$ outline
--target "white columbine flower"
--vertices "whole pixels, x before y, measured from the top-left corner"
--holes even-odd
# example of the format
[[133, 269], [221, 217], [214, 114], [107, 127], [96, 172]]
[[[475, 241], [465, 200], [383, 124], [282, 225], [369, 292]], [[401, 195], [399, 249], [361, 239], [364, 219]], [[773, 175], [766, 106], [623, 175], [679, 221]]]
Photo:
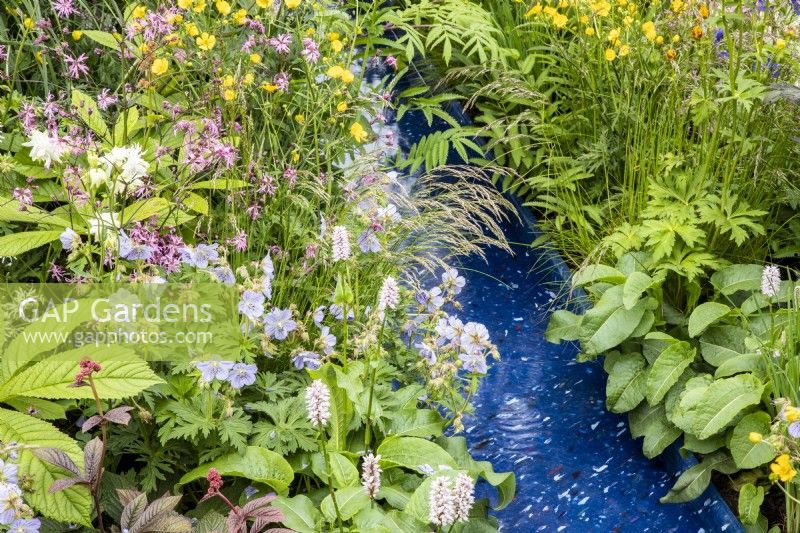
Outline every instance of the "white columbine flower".
[[332, 232], [332, 255], [333, 261], [338, 261], [347, 260], [350, 256], [350, 239], [348, 230], [343, 226], [335, 226]]
[[474, 503], [474, 483], [471, 477], [461, 472], [457, 477], [453, 491], [453, 495], [455, 502], [455, 513], [457, 522], [467, 522], [469, 519], [469, 513]]
[[762, 274], [761, 290], [764, 295], [770, 298], [776, 297], [778, 294], [780, 289], [781, 277], [780, 271], [778, 267], [774, 265], [769, 265], [764, 267]]
[[143, 153], [141, 148], [137, 143], [128, 147], [115, 147], [103, 157], [103, 162], [106, 166], [106, 170], [109, 174], [114, 170], [118, 171], [118, 176], [113, 185], [113, 191], [116, 195], [126, 190], [129, 193], [143, 185], [143, 179], [147, 174], [149, 164], [143, 157]]
[[362, 479], [362, 484], [370, 498], [374, 500], [381, 486], [381, 476], [382, 470], [379, 464], [381, 455], [374, 455], [370, 452], [363, 458], [362, 472], [361, 481]]
[[31, 132], [28, 142], [21, 145], [31, 148], [30, 155], [31, 159], [35, 161], [43, 161], [45, 168], [49, 168], [53, 162], [59, 163], [64, 154], [68, 152], [69, 148], [61, 141], [57, 135], [53, 135], [37, 130]]
[[394, 310], [399, 302], [399, 291], [397, 283], [394, 277], [388, 276], [384, 280], [381, 288], [379, 294], [378, 309], [382, 311], [388, 308]]
[[444, 475], [440, 475], [432, 480], [429, 491], [429, 521], [436, 526], [448, 526], [454, 523], [456, 516], [455, 502], [450, 486], [450, 481], [448, 477]]
[[306, 390], [305, 397], [309, 420], [313, 426], [325, 426], [330, 416], [330, 392], [327, 386], [320, 380], [314, 380]]

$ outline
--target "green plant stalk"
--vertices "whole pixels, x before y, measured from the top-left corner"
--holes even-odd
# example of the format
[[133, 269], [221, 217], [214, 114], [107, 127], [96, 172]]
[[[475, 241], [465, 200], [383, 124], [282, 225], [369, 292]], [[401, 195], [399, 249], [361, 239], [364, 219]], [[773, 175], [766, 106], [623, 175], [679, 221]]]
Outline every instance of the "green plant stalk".
[[[371, 442], [372, 433], [371, 418], [371, 414], [376, 375], [377, 371], [377, 361], [375, 366], [370, 369], [369, 386], [368, 407], [366, 416], [365, 437], [365, 449], [369, 449]], [[381, 352], [384, 329], [386, 319], [384, 315], [379, 333], [378, 340], [377, 359], [379, 360], [381, 356]], [[372, 364], [371, 357], [367, 362], [368, 367]]]
[[327, 477], [329, 493], [331, 497], [335, 512], [340, 533], [344, 532], [343, 522], [340, 513], [335, 493], [333, 486], [330, 462], [328, 456], [325, 437], [322, 430], [320, 430], [320, 443], [327, 473]]

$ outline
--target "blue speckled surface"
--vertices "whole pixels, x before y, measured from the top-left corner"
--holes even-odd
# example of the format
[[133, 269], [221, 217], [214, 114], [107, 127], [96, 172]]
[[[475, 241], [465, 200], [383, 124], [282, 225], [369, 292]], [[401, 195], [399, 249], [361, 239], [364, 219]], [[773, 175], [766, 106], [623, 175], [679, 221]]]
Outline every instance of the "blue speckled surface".
[[[743, 530], [713, 486], [697, 500], [684, 504], [662, 504], [657, 500], [670, 489], [679, 472], [692, 464], [695, 459], [682, 460], [674, 447], [665, 452], [669, 465], [663, 460], [648, 461], [641, 453], [641, 440], [632, 440], [625, 418], [605, 411], [605, 375], [600, 363], [576, 364], [577, 347], [573, 344], [551, 345], [543, 337], [556, 292], [562, 287], [569, 270], [555, 254], [529, 249], [525, 244], [534, 241], [533, 221], [526, 212], [526, 221], [507, 225], [507, 240], [517, 243], [514, 257], [498, 250], [487, 251], [487, 264], [475, 258], [459, 266], [468, 283], [461, 297], [463, 319], [484, 322], [504, 359], [494, 363], [476, 398], [476, 415], [465, 422], [468, 441], [476, 459], [492, 461], [496, 471], [514, 470], [517, 478], [517, 496], [512, 503], [497, 514], [503, 531], [531, 532], [540, 531], [664, 532], [735, 533]], [[401, 148], [406, 149], [429, 129], [420, 115], [409, 112], [399, 124]], [[479, 486], [480, 495], [493, 496], [492, 488]]]
[[[708, 524], [703, 515], [711, 515], [710, 507], [725, 504], [708, 494], [689, 504], [663, 505], [657, 499], [667, 492], [675, 478], [662, 462], [646, 460], [641, 451], [641, 440], [631, 439], [626, 419], [605, 411], [605, 375], [599, 363], [576, 364], [574, 344], [552, 345], [543, 339], [547, 316], [553, 305], [555, 275], [538, 253], [516, 245], [514, 258], [499, 250], [488, 253], [488, 265], [478, 261], [466, 263], [464, 267], [490, 273], [502, 283], [476, 272], [461, 269], [468, 282], [462, 295], [463, 317], [485, 322], [504, 359], [493, 365], [476, 398], [477, 416], [466, 424], [469, 442], [477, 458], [492, 461], [498, 471], [512, 470], [517, 474], [518, 492], [515, 502], [497, 514], [505, 531], [550, 531], [665, 532], [736, 531], [735, 524]], [[507, 229], [509, 241], [531, 242], [534, 234], [518, 224]]]

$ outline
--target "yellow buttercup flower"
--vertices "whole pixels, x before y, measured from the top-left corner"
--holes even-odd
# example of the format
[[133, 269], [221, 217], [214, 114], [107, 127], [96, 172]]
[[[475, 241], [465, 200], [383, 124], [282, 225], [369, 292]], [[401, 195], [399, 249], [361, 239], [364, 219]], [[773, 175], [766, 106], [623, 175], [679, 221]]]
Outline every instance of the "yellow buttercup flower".
[[262, 89], [271, 94], [277, 91], [278, 87], [278, 86], [272, 83], [263, 82], [261, 86]]
[[74, 41], [78, 41], [82, 38], [83, 34], [83, 32], [79, 30], [75, 30], [71, 32], [71, 37], [72, 37]]
[[331, 41], [339, 40], [340, 38], [340, 34], [337, 32], [330, 32], [327, 34], [327, 38]]
[[684, 11], [686, 7], [686, 3], [682, 0], [672, 0], [671, 5], [671, 9], [675, 14], [679, 14], [683, 11]]
[[256, 2], [257, 6], [263, 9], [264, 9], [270, 6], [271, 4], [270, 0], [256, 0]]
[[696, 25], [691, 29], [692, 37], [696, 40], [700, 40], [703, 36], [703, 31], [701, 27], [697, 25]]
[[585, 30], [585, 34], [588, 36], [593, 36], [595, 33], [595, 31], [593, 27], [587, 27]]
[[614, 49], [610, 48], [609, 48], [605, 50], [604, 56], [605, 60], [610, 62], [615, 60], [617, 56], [617, 55]]
[[185, 29], [187, 34], [192, 37], [196, 37], [200, 33], [198, 28], [195, 24], [191, 22], [187, 22], [184, 26]]
[[342, 50], [344, 45], [339, 39], [331, 41], [331, 47], [334, 52], [334, 53], [338, 53]]
[[623, 24], [627, 27], [629, 27], [633, 22], [633, 18], [630, 16], [625, 16], [623, 20]]
[[206, 32], [204, 32], [196, 39], [196, 43], [199, 48], [204, 51], [209, 51], [214, 48], [216, 42], [216, 38], [214, 35], [210, 35]]
[[334, 65], [329, 67], [326, 73], [330, 78], [337, 79], [341, 78], [344, 72], [344, 68], [338, 65]]
[[233, 16], [234, 21], [238, 24], [242, 25], [246, 24], [247, 20], [247, 11], [243, 9], [239, 9]]
[[304, 124], [306, 119], [305, 120], [305, 116], [302, 114], [298, 114], [294, 116], [295, 121], [300, 124]]
[[355, 78], [355, 75], [349, 70], [344, 70], [341, 75], [341, 79], [344, 83], [349, 84], [353, 82]]
[[579, 17], [579, 22], [583, 24], [588, 24], [589, 20], [589, 18], [587, 15], [583, 15]]
[[139, 19], [144, 18], [147, 12], [147, 10], [146, 6], [140, 5], [139, 4], [132, 12], [132, 17], [135, 19]]
[[178, 0], [177, 3], [178, 7], [182, 9], [187, 10], [191, 8], [193, 4], [193, 0]]
[[158, 58], [153, 61], [150, 69], [152, 73], [157, 76], [164, 75], [162, 74], [166, 73], [169, 67], [169, 63], [166, 59], [162, 58]]
[[262, 61], [262, 57], [260, 54], [256, 53], [252, 53], [249, 57], [250, 61], [255, 64], [260, 64]]
[[664, 41], [664, 37], [660, 35], [658, 35], [655, 40], [655, 43], [660, 46], [661, 45], [663, 45]]
[[793, 468], [790, 462], [790, 458], [788, 454], [781, 454], [770, 466], [771, 471], [773, 476], [783, 482], [787, 482], [792, 480], [796, 476], [796, 472]]
[[679, 43], [681, 39], [679, 35], [678, 36], [677, 34], [672, 37], [672, 42], [675, 44]]
[[677, 55], [676, 51], [673, 49], [668, 49], [665, 54], [666, 58], [671, 61], [675, 59]]
[[786, 42], [783, 38], [778, 38], [775, 42], [775, 48], [779, 50], [782, 50], [786, 48]]
[[560, 13], [556, 13], [556, 14], [552, 16], [552, 21], [554, 26], [558, 28], [563, 28], [567, 25], [569, 18], [565, 15]]
[[235, 84], [235, 80], [233, 76], [231, 75], [227, 75], [222, 78], [222, 87], [226, 88], [230, 88], [234, 86]]
[[225, 0], [216, 0], [215, 6], [218, 12], [224, 16], [227, 16], [231, 11], [231, 5]]
[[755, 432], [750, 432], [748, 435], [748, 441], [754, 444], [761, 442], [763, 440], [763, 436], [761, 433]]
[[800, 409], [790, 405], [784, 408], [783, 414], [783, 418], [789, 423], [797, 421], [800, 417]]
[[547, 6], [542, 10], [544, 14], [545, 14], [552, 17], [553, 16], [557, 14], [558, 12], [556, 8], [551, 6]]
[[709, 17], [709, 9], [707, 5], [706, 4], [702, 4], [699, 8], [699, 15], [704, 19]]
[[26, 17], [23, 22], [23, 26], [28, 30], [30, 30], [34, 28], [34, 22], [31, 17]]
[[525, 17], [531, 17], [537, 15], [542, 12], [543, 8], [544, 7], [540, 4], [542, 3], [538, 3], [533, 6], [526, 12]]
[[608, 41], [614, 45], [618, 44], [620, 34], [620, 30], [617, 28], [613, 28], [615, 29], [610, 30], [608, 35], [607, 37]]
[[206, 8], [206, 4], [205, 0], [198, 0], [194, 5], [193, 10], [194, 12], [199, 13], [203, 12]]
[[236, 93], [234, 89], [225, 89], [222, 93], [223, 99], [227, 101], [230, 101], [236, 98]]
[[356, 122], [351, 125], [350, 130], [351, 135], [357, 142], [362, 143], [366, 141], [368, 137], [368, 134], [361, 124]]
[[597, 16], [601, 17], [605, 17], [609, 15], [611, 8], [611, 4], [605, 0], [601, 0], [591, 5], [591, 9]]
[[619, 57], [623, 57], [627, 56], [630, 52], [630, 46], [626, 44], [623, 44], [620, 48], [618, 53]]
[[284, 3], [288, 9], [293, 9], [297, 8], [301, 4], [301, 0], [284, 0]]
[[300, 158], [300, 155], [298, 151], [293, 151], [291, 155], [291, 158], [294, 163], [295, 163], [299, 162]]
[[254, 81], [254, 75], [251, 71], [245, 74], [245, 75], [242, 79], [242, 84], [246, 86], [247, 86], [251, 85]]
[[337, 105], [337, 111], [341, 112], [345, 112], [348, 108], [348, 106], [346, 102], [344, 100]]
[[651, 21], [647, 21], [642, 24], [641, 29], [645, 36], [647, 40], [651, 42], [655, 40], [657, 36], [657, 32], [655, 26], [655, 24]]
[[568, 1], [566, 0], [560, 0], [558, 4], [558, 7], [562, 9], [564, 9], [568, 7], [569, 5]]

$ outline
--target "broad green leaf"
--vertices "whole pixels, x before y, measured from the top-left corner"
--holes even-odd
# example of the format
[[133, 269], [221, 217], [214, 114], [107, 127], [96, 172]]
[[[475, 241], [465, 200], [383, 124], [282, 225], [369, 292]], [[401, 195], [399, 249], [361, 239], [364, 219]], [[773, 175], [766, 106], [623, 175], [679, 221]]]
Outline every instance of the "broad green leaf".
[[648, 372], [646, 383], [646, 391], [647, 401], [652, 405], [659, 403], [695, 358], [696, 350], [686, 342], [682, 341], [670, 345], [658, 356]]
[[315, 533], [318, 531], [317, 524], [323, 517], [312, 501], [306, 495], [298, 495], [290, 498], [283, 496], [279, 496], [273, 501], [272, 506], [280, 510], [284, 515], [283, 525], [299, 533]]
[[33, 231], [14, 233], [0, 237], [0, 256], [5, 257], [15, 257], [29, 251], [54, 241], [58, 240], [62, 232], [61, 230], [41, 230], [37, 231]]
[[432, 409], [419, 409], [412, 411], [401, 411], [396, 414], [389, 425], [388, 433], [400, 436], [427, 437], [431, 436], [436, 437], [442, 435], [444, 422], [440, 414], [436, 411]]
[[701, 353], [704, 359], [710, 364], [716, 367], [720, 366], [725, 360], [738, 356], [747, 352], [745, 344], [745, 339], [747, 336], [747, 331], [740, 327], [736, 326], [723, 325], [710, 328], [700, 337]]
[[211, 462], [197, 467], [184, 475], [178, 482], [182, 485], [197, 479], [204, 478], [211, 468], [215, 468], [223, 476], [231, 476], [245, 478], [255, 482], [267, 484], [281, 494], [286, 494], [289, 486], [294, 477], [293, 469], [282, 456], [268, 449], [254, 446], [248, 446], [243, 454], [232, 454], [222, 457]]
[[769, 444], [763, 441], [755, 443], [750, 442], [748, 435], [752, 432], [769, 435], [771, 420], [770, 415], [762, 410], [745, 416], [737, 423], [732, 433], [729, 445], [734, 461], [739, 468], [744, 469], [755, 468], [770, 461], [777, 456], [777, 451]]
[[665, 412], [664, 405], [660, 403], [654, 407], [643, 403], [629, 414], [631, 432], [634, 437], [644, 436], [643, 452], [646, 457], [653, 458], [662, 453], [664, 449], [677, 439], [683, 432], [668, 421]]
[[425, 533], [430, 529], [425, 527], [425, 525], [408, 514], [397, 510], [391, 510], [386, 513], [385, 519], [385, 524], [388, 529], [394, 533]]
[[636, 304], [641, 296], [653, 283], [653, 279], [648, 275], [642, 272], [634, 271], [629, 275], [624, 284], [623, 289], [623, 304], [626, 309], [632, 309]]
[[608, 282], [617, 284], [625, 282], [625, 275], [615, 268], [601, 264], [594, 264], [582, 268], [575, 273], [572, 279], [572, 283], [573, 287], [577, 287], [599, 282]]
[[631, 309], [626, 309], [621, 305], [613, 309], [596, 307], [586, 312], [582, 320], [580, 340], [582, 350], [589, 355], [598, 355], [620, 344], [631, 336], [642, 319], [648, 302], [642, 299]]
[[140, 127], [139, 122], [139, 112], [137, 106], [131, 106], [121, 113], [120, 114], [114, 128], [114, 137], [116, 144], [127, 144], [126, 135], [128, 140], [133, 137]]
[[[674, 424], [688, 433], [694, 432], [694, 424], [696, 417], [696, 411], [706, 392], [714, 379], [708, 374], [701, 374], [687, 380], [685, 385], [679, 396], [679, 399], [667, 413], [668, 419]], [[672, 395], [672, 390], [668, 396]]]
[[78, 117], [103, 140], [108, 140], [109, 133], [108, 128], [96, 103], [92, 97], [74, 88], [71, 96], [72, 104], [76, 110]]
[[691, 337], [696, 337], [705, 331], [711, 325], [730, 312], [730, 308], [726, 305], [715, 302], [705, 302], [694, 309], [689, 318], [688, 323], [688, 332]]
[[162, 213], [169, 209], [171, 203], [167, 200], [160, 197], [153, 197], [138, 201], [124, 208], [121, 213], [120, 217], [122, 224], [126, 224], [133, 222], [145, 220]]
[[715, 378], [721, 378], [730, 376], [744, 372], [754, 372], [759, 369], [763, 361], [763, 356], [759, 354], [744, 354], [724, 361], [715, 371]]
[[352, 486], [357, 484], [359, 479], [359, 473], [352, 461], [340, 453], [336, 452], [329, 452], [327, 465], [322, 453], [316, 453], [312, 455], [312, 471], [322, 480], [327, 483], [329, 476], [329, 471], [335, 488], [342, 488]]
[[188, 192], [180, 199], [185, 207], [197, 213], [208, 216], [209, 211], [209, 205], [207, 200], [203, 197], [195, 193]]
[[66, 418], [66, 410], [61, 404], [51, 401], [29, 397], [17, 397], [3, 401], [18, 411], [27, 413], [30, 409], [35, 410], [35, 414], [31, 415], [37, 418], [47, 420], [58, 420]]
[[[341, 489], [335, 491], [336, 503], [338, 507], [340, 517], [345, 521], [350, 519], [354, 516], [361, 510], [370, 504], [370, 499], [364, 487], [360, 486], [356, 487], [349, 487]], [[334, 523], [337, 518], [331, 496], [329, 494], [321, 501], [320, 508], [323, 514], [330, 522]]]
[[[93, 399], [91, 387], [70, 387], [78, 371], [78, 363], [86, 354], [86, 350], [77, 349], [58, 355], [57, 358], [41, 361], [15, 375], [0, 387], [0, 400], [21, 396], [49, 399]], [[110, 347], [92, 358], [101, 364], [102, 370], [94, 375], [93, 379], [98, 393], [103, 399], [118, 399], [134, 396], [152, 386], [164, 382], [154, 374], [146, 362], [138, 358], [125, 348], [119, 347]]]
[[693, 432], [699, 439], [705, 439], [719, 432], [732, 422], [743, 409], [752, 405], [759, 403], [764, 386], [757, 378], [749, 374], [740, 374], [732, 377], [716, 380], [705, 390], [702, 398], [696, 408], [693, 426]]
[[643, 356], [637, 353], [624, 354], [621, 359], [614, 364], [609, 375], [606, 386], [606, 406], [611, 412], [620, 413], [632, 410], [644, 399], [646, 390], [647, 368], [646, 362]]
[[578, 339], [583, 317], [566, 310], [556, 310], [550, 317], [545, 335], [545, 339], [550, 343], [559, 344], [561, 340], [573, 341]]
[[751, 483], [747, 483], [740, 488], [738, 500], [738, 510], [739, 518], [743, 524], [756, 524], [760, 513], [760, 509], [764, 499], [764, 488], [760, 486], [756, 487]]
[[[88, 489], [83, 486], [74, 486], [56, 493], [47, 491], [54, 481], [67, 476], [61, 468], [38, 459], [29, 449], [23, 449], [18, 453], [19, 476], [30, 476], [34, 484], [34, 490], [25, 494], [26, 501], [42, 515], [64, 523], [76, 523], [91, 527], [90, 516], [92, 508], [92, 501]], [[83, 468], [83, 454], [75, 441], [63, 434], [51, 424], [25, 414], [0, 408], [0, 441], [5, 442], [15, 441], [21, 444], [40, 447], [57, 448], [67, 454], [79, 468]]]
[[110, 33], [97, 30], [81, 30], [84, 36], [85, 36], [99, 44], [113, 50], [120, 50], [120, 42]]
[[440, 465], [445, 465], [455, 469], [456, 464], [451, 455], [436, 443], [417, 437], [407, 437], [389, 436], [381, 443], [376, 452], [381, 456], [380, 464], [385, 469], [396, 467], [402, 467], [418, 471], [420, 466], [426, 464], [436, 467]]
[[717, 450], [726, 445], [725, 434], [719, 434], [710, 438], [701, 440], [689, 433], [684, 433], [684, 439], [683, 448], [692, 452], [702, 454], [708, 454]]
[[710, 280], [715, 289], [723, 295], [729, 296], [738, 291], [755, 291], [760, 289], [763, 266], [756, 264], [739, 264], [729, 266], [716, 272], [711, 276]]
[[700, 496], [710, 484], [712, 472], [718, 470], [724, 473], [731, 473], [736, 470], [732, 460], [724, 451], [712, 453], [704, 458], [702, 462], [689, 468], [681, 474], [668, 494], [659, 500], [663, 503], [680, 503], [692, 500]]
[[0, 197], [0, 221], [9, 222], [25, 222], [63, 227], [70, 227], [69, 221], [32, 205], [26, 206], [25, 210], [19, 209], [22, 207], [18, 200]]

